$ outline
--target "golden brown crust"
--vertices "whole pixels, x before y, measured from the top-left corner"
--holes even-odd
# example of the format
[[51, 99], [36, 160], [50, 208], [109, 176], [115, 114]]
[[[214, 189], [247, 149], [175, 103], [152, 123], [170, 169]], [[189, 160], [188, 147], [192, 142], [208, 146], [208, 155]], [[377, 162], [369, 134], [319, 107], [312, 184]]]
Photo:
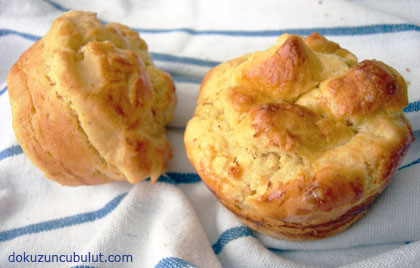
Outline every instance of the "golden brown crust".
[[243, 223], [262, 233], [281, 240], [298, 241], [305, 241], [321, 239], [330, 236], [332, 236], [346, 229], [365, 214], [373, 203], [375, 198], [371, 198], [359, 206], [352, 209], [337, 219], [325, 223], [312, 226], [303, 226], [287, 224], [282, 226], [266, 224], [265, 222], [255, 222], [247, 218], [242, 218], [241, 214], [236, 214]]
[[242, 73], [242, 84], [251, 87], [258, 87], [286, 100], [292, 100], [314, 83], [318, 82], [319, 76], [317, 72], [319, 63], [317, 58], [313, 54], [304, 44], [304, 42], [299, 36], [291, 36], [285, 40], [282, 45], [270, 50], [265, 51], [260, 54], [250, 58], [244, 66]]
[[155, 68], [147, 51], [147, 46], [137, 33], [120, 24], [112, 23], [102, 26], [93, 13], [74, 11], [64, 14], [55, 20], [49, 32], [22, 55], [9, 72], [8, 84], [15, 134], [26, 155], [45, 173], [46, 177], [65, 185], [96, 184], [119, 180], [127, 180], [133, 184], [150, 176], [154, 180], [166, 169], [172, 153], [164, 129], [165, 124], [171, 119], [175, 101], [175, 90], [173, 82], [169, 75]]
[[407, 94], [405, 82], [398, 72], [381, 62], [370, 60], [358, 63], [354, 55], [318, 34], [312, 34], [305, 39], [291, 35], [281, 36], [277, 44], [269, 49], [226, 62], [212, 69], [202, 83], [194, 117], [189, 121], [185, 134], [185, 143], [188, 157], [202, 179], [219, 200], [245, 223], [254, 229], [277, 238], [293, 240], [309, 240], [323, 238], [337, 233], [348, 227], [365, 213], [376, 197], [387, 185], [413, 140], [411, 128], [401, 110], [407, 103]]
[[326, 87], [332, 97], [331, 102], [337, 107], [333, 114], [338, 117], [347, 117], [355, 115], [364, 115], [375, 112], [384, 106], [388, 109], [393, 109], [397, 111], [408, 104], [407, 92], [405, 83], [401, 76], [388, 66], [381, 62], [373, 60], [366, 60], [357, 64], [345, 74], [339, 77], [334, 78], [329, 81]]

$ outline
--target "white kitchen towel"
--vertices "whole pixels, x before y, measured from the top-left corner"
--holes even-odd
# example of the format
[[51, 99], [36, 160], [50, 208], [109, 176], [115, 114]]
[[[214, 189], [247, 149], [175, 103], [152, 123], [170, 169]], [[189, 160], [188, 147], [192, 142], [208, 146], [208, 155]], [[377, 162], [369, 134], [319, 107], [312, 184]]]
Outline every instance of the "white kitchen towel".
[[[313, 0], [290, 1], [214, 0], [184, 0], [174, 1], [152, 0], [71, 1], [59, 0], [27, 0], [13, 1], [1, 0], [0, 21], [0, 267], [203, 267], [420, 267], [420, 129], [420, 1], [366, 0], [341, 1]], [[286, 32], [306, 35], [317, 31], [355, 53], [359, 59], [378, 59], [396, 68], [405, 78], [409, 86], [409, 105], [404, 110], [412, 125], [417, 139], [388, 187], [378, 199], [368, 214], [347, 230], [333, 237], [313, 242], [289, 242], [277, 240], [253, 232], [242, 224], [216, 200], [199, 179], [186, 157], [183, 139], [185, 125], [193, 113], [200, 83], [207, 70], [223, 61], [271, 46], [279, 35]], [[147, 181], [135, 185], [119, 182], [99, 186], [65, 187], [45, 179], [42, 173], [24, 155], [15, 138], [11, 125], [11, 115], [6, 82], [7, 73], [11, 66], [26, 49], [48, 31], [53, 20], [67, 10], [84, 10], [97, 12], [102, 23], [113, 21], [125, 24], [137, 31], [148, 44], [156, 65], [172, 75], [176, 83], [178, 102], [174, 117], [167, 130], [175, 153], [167, 174], [154, 184]]]

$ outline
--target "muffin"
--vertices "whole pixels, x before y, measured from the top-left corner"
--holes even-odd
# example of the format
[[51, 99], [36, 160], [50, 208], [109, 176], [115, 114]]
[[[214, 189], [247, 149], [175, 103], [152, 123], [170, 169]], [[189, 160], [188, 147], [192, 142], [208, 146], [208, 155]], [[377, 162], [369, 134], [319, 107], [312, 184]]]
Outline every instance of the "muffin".
[[12, 114], [12, 123], [17, 140], [27, 157], [44, 172], [46, 177], [63, 185], [101, 184], [106, 182], [126, 180], [135, 183], [150, 177], [152, 181], [156, 180], [167, 167], [172, 154], [171, 148], [165, 134], [165, 125], [171, 118], [176, 101], [174, 84], [170, 76], [154, 66], [146, 44], [137, 33], [118, 23], [101, 24], [94, 13], [75, 11], [71, 11], [64, 14], [55, 20], [47, 34], [28, 49], [13, 66], [8, 75], [7, 82]]
[[245, 224], [255, 230], [275, 238], [295, 241], [314, 240], [330, 236], [342, 231], [364, 215], [389, 182], [414, 138], [409, 123], [403, 114], [403, 108], [408, 104], [406, 82], [395, 69], [377, 60], [365, 60], [359, 63], [352, 53], [317, 33], [313, 33], [305, 38], [295, 35], [285, 34], [280, 36], [276, 44], [266, 50], [248, 54], [221, 64], [209, 71], [202, 82], [195, 112], [186, 129], [184, 138], [188, 157], [202, 180], [223, 205], [236, 215]]

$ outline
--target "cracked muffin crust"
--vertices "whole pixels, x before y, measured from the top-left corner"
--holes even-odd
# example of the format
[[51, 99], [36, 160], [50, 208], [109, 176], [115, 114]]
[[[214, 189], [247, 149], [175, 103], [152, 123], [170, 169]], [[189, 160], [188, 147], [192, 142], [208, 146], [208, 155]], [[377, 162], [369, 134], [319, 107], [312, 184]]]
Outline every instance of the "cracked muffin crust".
[[202, 82], [194, 116], [188, 123], [184, 138], [188, 157], [203, 181], [222, 203], [247, 225], [256, 230], [276, 238], [298, 241], [318, 239], [333, 235], [347, 228], [365, 213], [379, 193], [383, 191], [413, 140], [411, 127], [403, 114], [403, 108], [408, 104], [406, 82], [396, 70], [377, 60], [365, 60], [359, 63], [353, 54], [316, 32], [305, 38], [287, 34], [281, 36], [273, 47], [228, 61], [210, 70]]
[[51, 28], [45, 36], [30, 47], [13, 66], [9, 73], [7, 81], [15, 134], [23, 150], [33, 163], [43, 171], [46, 177], [64, 185], [97, 184], [124, 179], [134, 184], [150, 176], [153, 182], [165, 170], [173, 153], [165, 134], [165, 125], [171, 118], [176, 101], [174, 84], [170, 76], [154, 66], [146, 44], [137, 33], [118, 23], [112, 23], [102, 26], [93, 12], [70, 11], [55, 20]]

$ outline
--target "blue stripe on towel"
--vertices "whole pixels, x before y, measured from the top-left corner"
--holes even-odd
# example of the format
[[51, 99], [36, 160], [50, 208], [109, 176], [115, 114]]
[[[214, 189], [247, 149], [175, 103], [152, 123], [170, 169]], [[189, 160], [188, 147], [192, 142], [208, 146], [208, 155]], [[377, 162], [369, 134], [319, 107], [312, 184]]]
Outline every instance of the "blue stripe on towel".
[[190, 173], [174, 173], [170, 172], [159, 177], [158, 182], [168, 183], [173, 185], [180, 184], [191, 184], [201, 182], [201, 181], [200, 177], [196, 174]]
[[[196, 174], [192, 173], [179, 173], [169, 172], [163, 175], [162, 175], [158, 178], [157, 182], [161, 182], [175, 185], [180, 184], [192, 184], [201, 182], [201, 181], [200, 177]], [[148, 177], [147, 181], [151, 180]]]
[[251, 37], [276, 37], [286, 33], [302, 35], [306, 36], [314, 32], [317, 32], [323, 35], [335, 36], [358, 35], [366, 35], [387, 33], [391, 33], [411, 31], [420, 31], [420, 26], [412, 24], [377, 24], [373, 25], [353, 26], [324, 27], [310, 28], [294, 28], [274, 30], [196, 30], [188, 28], [162, 29], [133, 29], [141, 33], [156, 34], [170, 33], [181, 32], [193, 35], [223, 35], [228, 36]]
[[220, 236], [217, 242], [212, 246], [213, 250], [216, 255], [220, 253], [225, 245], [232, 241], [242, 237], [251, 236], [255, 237], [255, 236], [249, 228], [245, 226], [241, 226], [237, 227], [231, 228], [223, 232]]
[[22, 227], [0, 232], [0, 242], [11, 240], [21, 236], [53, 230], [72, 226], [95, 221], [104, 217], [110, 213], [118, 206], [121, 201], [128, 193], [124, 193], [117, 196], [106, 204], [104, 207], [98, 210], [90, 212], [82, 213], [71, 216], [61, 218], [32, 224]]
[[60, 5], [59, 4], [49, 0], [42, 0], [45, 2], [51, 5], [55, 8], [61, 11], [66, 12], [71, 10]]
[[18, 145], [14, 145], [16, 146], [12, 146], [1, 151], [0, 152], [0, 160], [2, 160], [6, 158], [21, 154], [23, 153], [22, 148]]
[[4, 94], [7, 90], [7, 86], [6, 86], [1, 90], [0, 91], [0, 96]]
[[192, 173], [176, 173], [170, 172], [166, 174], [171, 178], [177, 183], [189, 184], [201, 182], [201, 181], [200, 177], [196, 174]]
[[288, 252], [289, 250], [280, 249], [274, 248], [266, 248], [269, 250], [273, 252], [278, 253]]
[[405, 113], [416, 112], [420, 110], [420, 101], [414, 101], [416, 102], [409, 103], [407, 107], [404, 108], [404, 111]]
[[20, 32], [14, 30], [6, 29], [0, 29], [0, 37], [6, 36], [9, 35], [16, 35], [32, 41], [38, 41], [41, 37], [36, 35]]
[[79, 265], [70, 267], [71, 268], [97, 268], [99, 267], [91, 266], [82, 265]]
[[[241, 226], [237, 227], [234, 227], [227, 230], [222, 233], [219, 238], [217, 242], [212, 246], [213, 250], [216, 255], [220, 253], [225, 245], [232, 241], [233, 241], [239, 238], [244, 237], [250, 236], [255, 237], [255, 236], [249, 228], [245, 226]], [[182, 259], [176, 257], [172, 257], [168, 258], [163, 258], [154, 268], [161, 268], [165, 267], [177, 268], [186, 267], [190, 268], [191, 267], [196, 267], [190, 263], [189, 263]]]
[[202, 78], [203, 77], [196, 77], [184, 75], [177, 74], [170, 72], [169, 73], [173, 79], [176, 83], [184, 83], [201, 84]]
[[420, 163], [420, 158], [410, 163], [403, 166], [401, 166], [397, 169], [400, 170], [416, 165]]
[[[54, 230], [84, 223], [95, 221], [104, 217], [115, 209], [127, 193], [124, 193], [119, 195], [109, 202], [102, 208], [96, 211], [78, 214], [58, 219], [55, 219], [38, 223], [32, 224], [22, 227], [0, 232], [0, 242], [8, 241], [21, 236], [36, 233]], [[200, 177], [196, 174], [186, 173], [167, 173], [168, 177], [161, 176], [158, 181], [173, 184], [186, 184], [197, 183], [201, 181]]]
[[189, 57], [183, 57], [162, 53], [155, 53], [151, 52], [152, 57], [154, 61], [161, 61], [174, 62], [186, 64], [208, 67], [213, 67], [221, 63], [222, 62], [201, 59]]
[[195, 268], [196, 266], [180, 258], [176, 257], [167, 257], [169, 258], [164, 258], [159, 261], [159, 263], [154, 267], [157, 268]]

